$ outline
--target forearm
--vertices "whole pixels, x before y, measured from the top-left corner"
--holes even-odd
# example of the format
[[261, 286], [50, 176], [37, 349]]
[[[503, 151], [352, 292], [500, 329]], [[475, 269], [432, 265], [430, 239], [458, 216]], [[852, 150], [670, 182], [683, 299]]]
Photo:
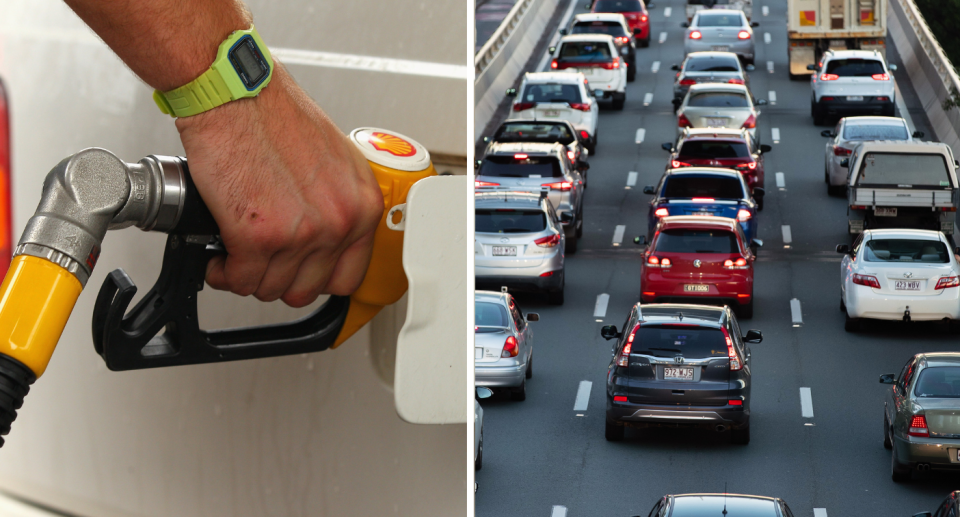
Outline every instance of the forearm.
[[215, 59], [219, 45], [232, 31], [249, 28], [252, 22], [251, 16], [239, 0], [64, 0], [107, 44], [139, 77], [152, 87], [164, 91], [174, 89], [191, 81], [206, 71]]

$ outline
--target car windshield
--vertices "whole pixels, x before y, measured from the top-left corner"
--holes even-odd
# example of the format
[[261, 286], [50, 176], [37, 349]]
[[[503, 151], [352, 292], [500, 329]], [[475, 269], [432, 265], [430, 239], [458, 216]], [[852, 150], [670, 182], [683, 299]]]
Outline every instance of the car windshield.
[[567, 62], [580, 62], [584, 63], [593, 62], [604, 62], [612, 59], [609, 45], [605, 42], [587, 41], [573, 41], [563, 43], [561, 47], [558, 59]]
[[700, 14], [695, 26], [700, 27], [742, 27], [742, 21], [741, 16], [737, 13], [722, 14], [718, 13], [711, 13], [709, 14]]
[[946, 161], [941, 154], [904, 154], [869, 152], [862, 159], [858, 173], [859, 177], [858, 183], [862, 185], [897, 185], [951, 187], [950, 175]]
[[826, 66], [826, 73], [836, 75], [842, 77], [869, 77], [876, 74], [881, 74], [885, 73], [884, 67], [880, 61], [869, 59], [849, 58], [851, 59], [833, 59], [828, 62]]
[[675, 357], [679, 355], [690, 358], [727, 357], [729, 352], [727, 348], [725, 339], [720, 329], [693, 325], [681, 324], [677, 325], [645, 325], [640, 327], [634, 338], [631, 353], [649, 355], [660, 357]]
[[[687, 0], [687, 5], [704, 5], [704, 0]], [[713, 0], [712, 5], [729, 5], [729, 0]]]
[[500, 327], [504, 328], [508, 327], [507, 320], [507, 316], [505, 308], [498, 304], [490, 302], [483, 302], [477, 301], [475, 304], [475, 326]]
[[739, 253], [736, 237], [734, 233], [728, 230], [716, 229], [707, 230], [703, 229], [669, 229], [660, 232], [656, 239], [655, 252], [660, 253], [701, 253], [728, 254]]
[[536, 156], [518, 159], [514, 156], [487, 156], [483, 161], [476, 176], [493, 177], [539, 178], [560, 177], [564, 176], [557, 158], [550, 156]]
[[626, 36], [627, 34], [623, 27], [620, 23], [613, 21], [594, 21], [590, 22], [579, 22], [572, 26], [571, 34], [597, 33], [608, 34], [612, 36]]
[[678, 154], [678, 160], [682, 160], [690, 158], [694, 159], [717, 158], [746, 158], [750, 156], [748, 147], [745, 142], [727, 141], [690, 140], [683, 142]]
[[687, 105], [691, 107], [730, 108], [730, 107], [739, 108], [750, 107], [749, 102], [744, 94], [733, 92], [700, 92], [690, 96]]
[[522, 102], [535, 103], [563, 102], [571, 104], [582, 102], [579, 86], [572, 84], [532, 84], [525, 87], [522, 97]]
[[675, 497], [671, 517], [702, 517], [706, 515], [722, 517], [722, 509], [728, 510], [728, 515], [744, 517], [766, 517], [784, 514], [776, 509], [776, 504], [773, 499], [738, 496], [731, 497], [690, 495]]
[[706, 175], [695, 175], [684, 174], [668, 176], [661, 195], [666, 198], [692, 198], [741, 199], [745, 197], [741, 183], [738, 179], [726, 176]]
[[874, 239], [866, 242], [865, 259], [869, 262], [899, 262], [938, 263], [949, 263], [948, 250], [944, 243], [937, 241], [917, 239]]
[[960, 366], [942, 366], [938, 367], [927, 367], [921, 371], [916, 383], [914, 394], [919, 397], [932, 398], [955, 398], [960, 397]]
[[477, 209], [475, 219], [475, 233], [534, 233], [543, 231], [546, 227], [546, 214], [539, 210], [489, 209]]
[[495, 135], [493, 140], [499, 142], [558, 142], [564, 145], [569, 145], [575, 141], [575, 136], [565, 124], [551, 123], [543, 123], [532, 122], [528, 123], [510, 123], [502, 125]]
[[905, 126], [899, 124], [865, 125], [847, 123], [844, 128], [842, 138], [847, 141], [876, 140], [908, 140], [910, 137]]
[[640, 0], [597, 0], [593, 9], [594, 12], [614, 12], [618, 13], [623, 12], [642, 12], [643, 8]]
[[715, 56], [711, 57], [696, 57], [688, 59], [683, 69], [688, 72], [738, 72], [740, 70], [737, 58], [724, 56]]

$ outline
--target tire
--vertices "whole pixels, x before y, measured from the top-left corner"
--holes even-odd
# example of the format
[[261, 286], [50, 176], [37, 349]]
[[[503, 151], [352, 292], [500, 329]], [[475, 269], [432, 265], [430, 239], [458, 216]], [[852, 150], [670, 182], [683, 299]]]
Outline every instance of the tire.
[[625, 102], [625, 98], [621, 99], [614, 99], [613, 102], [613, 109], [618, 111], [622, 111], [624, 107]]
[[510, 396], [512, 400], [517, 401], [523, 401], [526, 399], [525, 378], [519, 387], [513, 388], [510, 389]]
[[605, 437], [607, 441], [614, 442], [618, 442], [624, 440], [624, 426], [610, 423], [608, 420], [605, 424]]
[[827, 190], [828, 196], [837, 197], [842, 196], [845, 192], [845, 185], [833, 186], [828, 183]]
[[763, 210], [764, 204], [764, 197], [760, 197], [759, 199], [756, 199], [757, 206], [757, 210], [758, 212]]
[[895, 115], [895, 108], [893, 104], [891, 106], [883, 111], [883, 116], [894, 117]]
[[753, 316], [753, 312], [754, 302], [751, 296], [751, 300], [748, 304], [738, 306], [736, 311], [738, 318], [743, 319], [751, 319]]
[[636, 77], [636, 67], [635, 63], [629, 66], [631, 67], [628, 70], [627, 77], [627, 81], [630, 82], [634, 82]]
[[565, 232], [565, 253], [571, 255], [576, 253], [578, 246], [578, 240], [576, 236], [576, 232], [575, 230], [571, 232]]
[[848, 314], [845, 317], [844, 331], [852, 333], [857, 332], [861, 330], [860, 319], [856, 318], [851, 318]]
[[532, 353], [530, 357], [528, 360], [527, 367], [525, 373], [525, 378], [527, 379], [531, 379], [533, 374], [532, 366], [533, 362], [533, 360]]
[[483, 429], [481, 428], [479, 444], [478, 452], [477, 456], [475, 460], [475, 470], [482, 470], [483, 441]]
[[846, 307], [842, 297], [842, 295], [841, 295], [839, 308], [841, 312], [846, 312]]
[[731, 429], [731, 443], [739, 445], [745, 445], [749, 444], [750, 440], [750, 430], [749, 423], [746, 425], [738, 429]]
[[583, 228], [582, 213], [578, 219], [578, 221], [575, 233], [576, 238], [581, 238], [583, 234]]
[[559, 306], [564, 304], [564, 285], [562, 284], [559, 290], [547, 292], [548, 304], [552, 305]]
[[897, 483], [903, 483], [911, 481], [912, 473], [909, 467], [900, 463], [897, 458], [896, 449], [893, 449], [891, 455], [891, 479]]
[[884, 413], [883, 424], [884, 424], [883, 437], [883, 447], [889, 450], [892, 449], [892, 443], [890, 435], [890, 430], [891, 430], [886, 413]]
[[820, 126], [825, 124], [825, 117], [822, 111], [816, 103], [812, 101], [811, 104], [811, 113], [813, 118], [813, 122], [815, 126]]
[[641, 40], [640, 42], [640, 46], [644, 48], [648, 48], [650, 45], [650, 37], [648, 36], [649, 37], [644, 40]]

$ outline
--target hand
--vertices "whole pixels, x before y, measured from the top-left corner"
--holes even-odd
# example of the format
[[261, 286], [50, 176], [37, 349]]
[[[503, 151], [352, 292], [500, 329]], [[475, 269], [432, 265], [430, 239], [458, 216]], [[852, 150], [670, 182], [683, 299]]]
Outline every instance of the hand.
[[370, 260], [374, 233], [384, 208], [382, 193], [364, 156], [279, 65], [270, 83], [257, 98], [234, 101], [201, 114], [176, 120], [195, 185], [218, 224], [228, 255], [210, 260], [205, 278], [211, 287], [245, 295], [252, 294], [262, 301], [281, 299], [293, 308], [311, 304], [320, 294], [350, 295], [361, 283]]

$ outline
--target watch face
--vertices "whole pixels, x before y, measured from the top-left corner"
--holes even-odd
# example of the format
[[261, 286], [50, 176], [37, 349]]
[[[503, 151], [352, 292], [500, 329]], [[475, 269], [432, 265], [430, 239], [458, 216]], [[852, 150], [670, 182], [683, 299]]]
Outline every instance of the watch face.
[[252, 90], [256, 88], [269, 74], [269, 65], [264, 58], [251, 36], [247, 35], [240, 39], [231, 49], [228, 55], [231, 63], [247, 89]]

